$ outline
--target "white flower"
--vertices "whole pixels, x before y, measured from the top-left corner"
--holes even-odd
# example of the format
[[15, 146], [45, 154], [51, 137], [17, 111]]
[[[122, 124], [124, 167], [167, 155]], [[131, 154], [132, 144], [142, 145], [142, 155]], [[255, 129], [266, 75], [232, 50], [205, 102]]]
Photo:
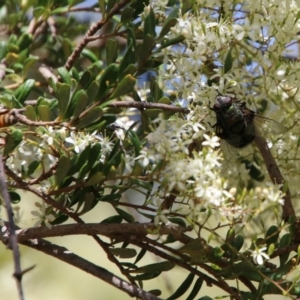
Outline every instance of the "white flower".
[[65, 141], [66, 142], [74, 145], [74, 150], [76, 153], [80, 153], [85, 149], [88, 144], [95, 144], [96, 142], [96, 132], [95, 132], [91, 134], [76, 134], [75, 132], [71, 132], [69, 137], [66, 138]]
[[44, 202], [41, 204], [37, 202], [35, 202], [35, 206], [37, 206], [40, 211], [41, 212], [35, 211], [31, 211], [31, 213], [32, 215], [37, 217], [37, 220], [33, 227], [37, 227], [42, 224], [46, 226], [46, 227], [50, 229], [52, 225], [49, 223], [55, 219], [55, 218], [50, 212], [50, 215], [47, 211], [47, 207], [46, 207]]
[[202, 143], [203, 146], [208, 146], [212, 148], [214, 148], [220, 146], [219, 139], [217, 136], [214, 136], [210, 137], [209, 135], [205, 134], [202, 136], [207, 140], [203, 142]]
[[159, 225], [161, 223], [166, 224], [170, 223], [170, 222], [166, 216], [169, 212], [169, 210], [165, 209], [160, 211], [158, 211], [156, 216], [154, 218], [154, 223], [155, 225]]
[[256, 247], [256, 249], [252, 251], [251, 257], [252, 255], [253, 259], [253, 260], [256, 264], [263, 265], [264, 261], [265, 260], [263, 259], [268, 260], [270, 259], [268, 255], [264, 252], [267, 248], [268, 247], [264, 247], [260, 248]]

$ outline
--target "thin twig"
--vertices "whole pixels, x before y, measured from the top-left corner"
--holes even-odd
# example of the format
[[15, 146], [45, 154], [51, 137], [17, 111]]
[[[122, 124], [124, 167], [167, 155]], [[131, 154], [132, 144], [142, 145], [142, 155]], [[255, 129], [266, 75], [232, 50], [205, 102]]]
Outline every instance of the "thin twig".
[[177, 106], [164, 104], [158, 103], [154, 103], [142, 101], [141, 102], [133, 101], [117, 101], [112, 103], [111, 103], [107, 106], [110, 107], [117, 108], [121, 107], [128, 108], [149, 109], [161, 109], [163, 110], [176, 112], [189, 113], [190, 111], [189, 109]]
[[8, 227], [9, 244], [9, 248], [12, 248], [13, 254], [15, 269], [13, 276], [15, 277], [19, 294], [19, 298], [22, 300], [24, 299], [24, 295], [22, 285], [22, 279], [23, 273], [21, 269], [20, 256], [15, 228], [15, 225], [13, 217], [14, 216], [9, 195], [6, 184], [6, 178], [3, 165], [2, 157], [0, 154], [0, 190], [1, 196], [5, 203], [7, 214], [8, 220], [8, 224], [7, 229]]
[[285, 193], [285, 196], [283, 197], [284, 201], [283, 210], [282, 216], [284, 220], [288, 220], [290, 217], [294, 217], [296, 216], [295, 211], [292, 204], [290, 191], [286, 183], [270, 150], [266, 142], [263, 138], [259, 137], [255, 137], [255, 142], [263, 158], [270, 177], [270, 178], [274, 184], [282, 184], [281, 190]]
[[[106, 107], [117, 108], [128, 108], [149, 109], [161, 109], [167, 111], [172, 111], [176, 112], [189, 113], [190, 111], [188, 108], [172, 105], [158, 103], [154, 103], [143, 101], [137, 102], [139, 101], [116, 101], [110, 103], [106, 105]], [[37, 104], [37, 100], [26, 100], [25, 103], [27, 105], [33, 105], [33, 106]], [[43, 123], [41, 121], [41, 125], [44, 123], [47, 125], [47, 122], [43, 122]], [[19, 112], [19, 109], [15, 111]], [[53, 124], [57, 126], [57, 123]], [[29, 120], [29, 121], [34, 122], [34, 121]]]
[[125, 6], [132, 0], [121, 0], [116, 3], [112, 8], [105, 18], [96, 23], [96, 24], [92, 25], [81, 42], [77, 45], [73, 52], [70, 56], [65, 64], [65, 69], [70, 70], [76, 60], [84, 48], [88, 43], [89, 41], [86, 39], [91, 36], [97, 32], [97, 30], [101, 29], [107, 22]]

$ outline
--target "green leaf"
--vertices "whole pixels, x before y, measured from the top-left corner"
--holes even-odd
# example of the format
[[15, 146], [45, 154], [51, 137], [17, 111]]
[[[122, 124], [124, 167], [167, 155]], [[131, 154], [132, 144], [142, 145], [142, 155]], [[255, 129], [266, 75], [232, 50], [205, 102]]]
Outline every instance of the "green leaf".
[[106, 12], [106, 5], [105, 0], [98, 0], [99, 5], [101, 14], [103, 15], [101, 16], [105, 16]]
[[103, 173], [99, 172], [94, 173], [91, 177], [92, 178], [89, 178], [85, 184], [85, 186], [89, 186], [97, 184], [102, 182], [105, 181], [106, 177]]
[[131, 92], [133, 89], [136, 83], [136, 80], [132, 75], [128, 74], [130, 75], [126, 75], [118, 84], [116, 88], [112, 94], [109, 98], [109, 100], [112, 99], [118, 98]]
[[115, 4], [116, 4], [117, 0], [108, 0], [106, 1], [107, 5], [107, 10], [108, 12], [112, 9]]
[[160, 50], [170, 46], [173, 45], [178, 44], [185, 40], [185, 37], [182, 35], [180, 35], [172, 39], [167, 40], [167, 39], [162, 41], [161, 45]]
[[110, 250], [113, 255], [124, 259], [124, 258], [126, 259], [135, 257], [137, 253], [135, 249], [125, 248], [112, 248]]
[[155, 103], [164, 96], [163, 91], [160, 89], [158, 84], [154, 77], [151, 77], [150, 82], [150, 94], [154, 100], [153, 102], [155, 102]]
[[76, 82], [79, 82], [80, 78], [78, 71], [75, 67], [72, 67], [69, 73], [70, 73], [70, 76], [75, 79]]
[[186, 300], [194, 300], [201, 288], [204, 280], [202, 278], [198, 278], [196, 281], [192, 290], [188, 297], [187, 296]]
[[99, 89], [99, 85], [97, 81], [92, 81], [87, 90], [88, 101], [87, 106], [88, 106], [94, 102], [94, 100], [98, 100], [96, 99], [95, 99], [98, 93]]
[[100, 97], [106, 92], [107, 88], [117, 81], [119, 73], [119, 65], [117, 64], [110, 64], [105, 70], [101, 76], [100, 79], [99, 86], [99, 90], [98, 94]]
[[130, 273], [152, 273], [156, 271], [162, 272], [164, 271], [168, 271], [174, 268], [176, 264], [168, 261], [163, 261], [165, 262], [156, 263], [148, 265], [132, 270], [130, 270]]
[[51, 119], [51, 113], [49, 107], [50, 106], [43, 105], [39, 105], [37, 108], [38, 115], [40, 120], [43, 121], [50, 121]]
[[277, 226], [273, 225], [267, 230], [267, 231], [265, 235], [265, 238], [267, 246], [268, 246], [273, 243], [277, 243], [277, 242], [279, 235], [280, 232]]
[[24, 115], [25, 115], [27, 119], [34, 121], [36, 120], [35, 108], [34, 110], [33, 106], [29, 105], [27, 105], [25, 111]]
[[[85, 164], [90, 162], [90, 160], [94, 162], [95, 157], [91, 155], [90, 156], [91, 146], [92, 148], [91, 144], [88, 144], [86, 148], [78, 155], [73, 165], [77, 170], [81, 169]], [[89, 164], [90, 167], [93, 165]], [[95, 156], [98, 157], [98, 156], [99, 155]]]
[[28, 48], [32, 45], [33, 38], [32, 34], [26, 32], [22, 34], [17, 41], [16, 45], [18, 46], [20, 51], [21, 51]]
[[94, 54], [94, 52], [86, 48], [84, 48], [81, 53], [81, 55], [89, 60], [93, 63], [99, 61], [99, 57], [98, 59], [97, 55]]
[[[72, 41], [70, 39], [66, 38], [64, 38], [61, 43], [61, 48], [63, 51], [64, 59], [66, 59], [70, 57], [72, 53], [73, 48]], [[66, 81], [64, 81], [65, 83], [70, 84], [70, 82]]]
[[57, 225], [63, 223], [68, 220], [69, 216], [64, 214], [60, 214], [58, 217], [51, 222], [49, 223], [52, 225]]
[[195, 275], [194, 273], [190, 272], [189, 274], [183, 282], [174, 293], [174, 294], [170, 296], [167, 300], [171, 300], [178, 299], [180, 297], [188, 290], [192, 283], [194, 279]]
[[84, 72], [80, 79], [79, 84], [83, 87], [81, 88], [87, 89], [91, 82], [94, 78], [95, 77], [91, 70], [88, 70]]
[[6, 56], [7, 52], [7, 42], [3, 41], [0, 41], [0, 61]]
[[157, 289], [152, 289], [154, 290], [150, 290], [147, 292], [153, 295], [158, 297], [159, 296], [162, 294], [161, 290]]
[[238, 235], [236, 236], [235, 237], [233, 243], [232, 241], [232, 245], [238, 252], [241, 249], [244, 243], [244, 240], [243, 236], [239, 235]]
[[157, 36], [156, 35], [155, 26], [156, 28], [155, 19], [155, 18], [153, 10], [151, 6], [148, 6], [149, 12], [146, 17], [144, 21], [144, 31], [143, 29], [144, 36], [149, 35], [153, 37]]
[[70, 86], [66, 84], [61, 84], [58, 86], [57, 95], [58, 103], [59, 115], [62, 120], [66, 117], [65, 116], [69, 102], [70, 98]]
[[14, 93], [14, 94], [16, 98], [19, 103], [23, 104], [27, 98], [34, 87], [35, 85], [35, 80], [31, 79], [28, 79], [20, 86], [18, 88]]
[[170, 31], [171, 27], [174, 27], [176, 25], [178, 16], [179, 16], [179, 7], [175, 7], [169, 15], [167, 19], [164, 21], [159, 37], [161, 38], [168, 34]]
[[139, 17], [141, 16], [139, 16], [144, 10], [146, 6], [147, 8], [148, 4], [149, 6], [150, 0], [142, 0], [144, 1], [140, 1], [132, 2], [133, 3], [129, 6], [132, 7], [134, 10], [134, 18]]
[[186, 225], [185, 221], [181, 218], [168, 218], [168, 220], [172, 223], [177, 224], [183, 227], [186, 227]]
[[106, 51], [106, 55], [107, 65], [109, 65], [115, 62], [118, 56], [118, 52], [119, 44], [116, 40], [110, 39], [107, 42], [105, 47]]
[[165, 96], [164, 96], [158, 100], [158, 103], [170, 105], [172, 102], [173, 101], [169, 100], [171, 99]]
[[143, 258], [147, 251], [146, 249], [141, 249], [141, 250], [136, 258], [135, 262], [133, 263], [136, 264]]
[[15, 129], [11, 129], [11, 131], [6, 137], [6, 141], [3, 153], [3, 156], [6, 156], [12, 152], [21, 142], [23, 138], [23, 133], [21, 130]]
[[16, 204], [20, 202], [21, 200], [21, 198], [19, 194], [13, 191], [9, 191], [8, 193], [9, 193], [11, 203]]
[[35, 171], [40, 164], [40, 162], [38, 161], [32, 161], [29, 165], [27, 169], [26, 175], [29, 176], [31, 176]]
[[121, 59], [120, 68], [119, 79], [123, 78], [125, 69], [131, 64], [135, 64], [136, 60], [135, 56], [135, 52], [133, 48], [133, 42], [131, 39], [128, 43], [128, 47], [124, 55], [122, 61]]
[[129, 64], [124, 71], [123, 70], [122, 77], [123, 77], [129, 74], [134, 75], [135, 75], [135, 74], [137, 71], [137, 67], [133, 64]]
[[127, 7], [122, 11], [121, 16], [121, 23], [123, 23], [123, 24], [128, 22], [132, 20], [134, 15], [134, 11], [131, 7]]
[[57, 186], [60, 186], [61, 182], [62, 183], [66, 176], [70, 168], [70, 160], [69, 158], [65, 156], [61, 156], [59, 159], [55, 174], [55, 181]]
[[85, 114], [85, 115], [80, 118], [77, 124], [75, 124], [76, 128], [80, 129], [88, 127], [88, 126], [102, 118], [103, 112], [103, 110], [99, 107], [95, 107], [91, 109]]
[[34, 7], [33, 14], [36, 19], [39, 19], [44, 13], [46, 9], [47, 11], [47, 7], [41, 6], [36, 6], [38, 7]]
[[137, 281], [150, 280], [157, 277], [162, 273], [158, 271], [155, 272], [151, 273], [147, 273], [135, 276], [135, 277], [132, 278]]
[[85, 193], [83, 201], [83, 207], [81, 211], [79, 211], [79, 209], [81, 205], [82, 202], [81, 201], [77, 207], [77, 208], [76, 212], [80, 215], [82, 215], [87, 212], [91, 210], [95, 207], [98, 202], [98, 201], [93, 193], [89, 192], [88, 192], [86, 193]]
[[133, 223], [134, 221], [134, 220], [133, 216], [132, 216], [123, 210], [116, 207], [115, 208], [117, 212], [123, 219], [129, 223]]
[[71, 83], [71, 77], [68, 70], [66, 68], [62, 67], [58, 68], [58, 73], [61, 78], [63, 82], [64, 83], [68, 85], [71, 85], [72, 81]]
[[35, 56], [31, 56], [27, 58], [24, 62], [22, 73], [24, 78], [26, 78], [29, 71], [31, 70], [34, 65], [39, 59], [39, 57]]
[[213, 248], [212, 255], [214, 258], [219, 258], [223, 257], [223, 256], [225, 253], [224, 249], [223, 251], [222, 248], [218, 247], [214, 247], [216, 248]]
[[186, 0], [182, 2], [182, 6], [181, 7], [182, 11], [182, 15], [183, 15], [189, 10], [192, 8], [192, 4], [194, 3], [194, 0]]
[[155, 44], [155, 40], [154, 37], [148, 34], [144, 36], [143, 43], [139, 52], [138, 53], [138, 57], [139, 64], [144, 65], [145, 65], [145, 63], [148, 59], [153, 48]]
[[206, 258], [206, 256], [203, 250], [206, 246], [206, 242], [202, 240], [197, 238], [190, 241], [181, 248], [180, 247], [179, 252], [189, 254], [191, 257], [201, 259], [199, 260]]
[[279, 248], [283, 248], [289, 246], [292, 240], [292, 237], [290, 233], [287, 233], [281, 237], [279, 245]]
[[128, 136], [133, 146], [134, 146], [135, 156], [136, 158], [139, 154], [141, 149], [141, 142], [139, 138], [135, 132], [131, 130], [128, 131]]
[[100, 224], [114, 224], [121, 223], [123, 219], [120, 215], [116, 215], [109, 217], [101, 221]]
[[79, 116], [86, 108], [88, 100], [88, 97], [85, 91], [84, 90], [80, 90], [78, 91], [77, 91], [72, 100], [73, 112], [72, 117], [74, 118], [78, 118]]
[[228, 73], [232, 68], [233, 62], [232, 52], [232, 48], [231, 48], [228, 53], [224, 63], [224, 74]]
[[[286, 247], [290, 245], [292, 241], [292, 237], [290, 233], [286, 233], [288, 234], [283, 235], [281, 239], [280, 240], [279, 245], [279, 249], [282, 248]], [[284, 253], [279, 256], [280, 262], [280, 266], [283, 266], [285, 264], [289, 257], [290, 253], [289, 252], [285, 252], [287, 253]]]
[[163, 112], [163, 110], [161, 109], [149, 109], [145, 111], [143, 111], [143, 115], [144, 114], [148, 116], [153, 119], [157, 118], [159, 114]]

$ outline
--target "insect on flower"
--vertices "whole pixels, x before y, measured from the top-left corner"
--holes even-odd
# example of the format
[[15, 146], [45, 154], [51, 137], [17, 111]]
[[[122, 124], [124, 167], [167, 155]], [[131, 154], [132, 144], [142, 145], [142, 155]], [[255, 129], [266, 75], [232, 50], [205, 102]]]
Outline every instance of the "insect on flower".
[[264, 132], [266, 132], [265, 128], [270, 129], [274, 133], [283, 133], [288, 130], [285, 126], [271, 119], [262, 116], [247, 108], [245, 102], [239, 101], [232, 97], [228, 96], [217, 96], [216, 101], [212, 109], [216, 113], [217, 123], [212, 127], [216, 127], [216, 135], [225, 140], [227, 143], [236, 148], [243, 148], [252, 142], [256, 136], [261, 137]]

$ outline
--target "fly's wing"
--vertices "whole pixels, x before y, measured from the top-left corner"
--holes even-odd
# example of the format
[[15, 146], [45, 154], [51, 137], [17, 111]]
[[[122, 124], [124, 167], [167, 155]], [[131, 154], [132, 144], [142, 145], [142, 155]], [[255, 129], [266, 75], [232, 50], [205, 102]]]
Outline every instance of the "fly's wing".
[[270, 134], [270, 135], [275, 134], [282, 134], [284, 133], [289, 129], [280, 123], [274, 120], [255, 114], [254, 122], [258, 130], [256, 131], [257, 136], [262, 136]]
[[244, 147], [240, 148], [238, 148], [234, 147], [227, 142], [225, 141], [227, 140], [222, 139], [220, 142], [220, 147], [223, 153], [224, 161], [228, 163], [232, 163], [235, 162], [242, 157], [246, 157], [252, 153], [253, 153], [253, 145], [254, 144], [250, 143]]

